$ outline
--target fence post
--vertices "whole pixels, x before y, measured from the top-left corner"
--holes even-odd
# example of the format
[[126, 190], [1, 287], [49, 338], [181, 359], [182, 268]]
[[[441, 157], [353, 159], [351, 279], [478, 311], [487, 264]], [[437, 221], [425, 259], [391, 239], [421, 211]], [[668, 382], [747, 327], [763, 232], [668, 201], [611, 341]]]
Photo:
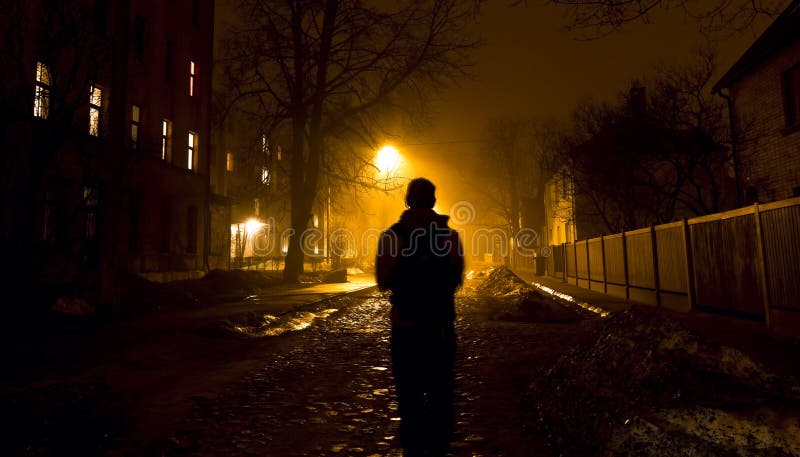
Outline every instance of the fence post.
[[567, 267], [566, 244], [566, 242], [563, 242], [562, 244], [561, 257], [562, 271], [563, 281], [568, 283]]
[[575, 270], [575, 277], [576, 281], [575, 285], [579, 287], [579, 276], [578, 267], [577, 246], [577, 240], [574, 240], [573, 243], [574, 258]]
[[587, 287], [590, 291], [592, 288], [591, 271], [590, 262], [590, 258], [589, 241], [588, 238], [585, 242], [586, 251], [587, 257]]
[[625, 296], [626, 300], [630, 300], [630, 293], [629, 280], [628, 267], [627, 244], [626, 237], [624, 229], [621, 233], [622, 244], [623, 266], [624, 274]]
[[606, 264], [606, 260], [604, 244], [604, 236], [601, 232], [600, 238], [601, 250], [601, 262], [603, 270], [603, 289], [604, 293], [608, 293], [607, 286], [607, 279]]
[[761, 214], [759, 210], [759, 204], [754, 204], [754, 213], [758, 251], [758, 271], [761, 287], [762, 298], [765, 314], [765, 322], [768, 328], [772, 327], [770, 296], [769, 292], [768, 273], [766, 263], [764, 243], [764, 235], [761, 224]]
[[660, 283], [658, 263], [657, 242], [656, 232], [654, 224], [651, 224], [650, 231], [652, 251], [653, 267], [654, 281], [654, 285], [656, 301], [656, 306], [661, 307]]
[[682, 234], [685, 253], [685, 263], [686, 267], [685, 270], [687, 285], [687, 299], [689, 310], [693, 310], [695, 306], [695, 290], [693, 262], [691, 246], [690, 233], [688, 221], [684, 217], [682, 227]]

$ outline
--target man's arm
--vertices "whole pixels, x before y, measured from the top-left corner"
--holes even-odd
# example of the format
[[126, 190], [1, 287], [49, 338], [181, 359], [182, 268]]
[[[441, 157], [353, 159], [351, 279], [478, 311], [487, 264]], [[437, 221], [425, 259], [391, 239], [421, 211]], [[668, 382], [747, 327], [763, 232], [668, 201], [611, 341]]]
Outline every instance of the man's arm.
[[376, 280], [378, 287], [381, 291], [386, 291], [391, 287], [390, 281], [391, 273], [396, 265], [399, 251], [399, 240], [395, 232], [391, 229], [384, 232], [379, 239], [376, 256]]
[[454, 290], [461, 286], [463, 282], [464, 261], [463, 248], [457, 231], [452, 230], [451, 247], [450, 256], [453, 276]]

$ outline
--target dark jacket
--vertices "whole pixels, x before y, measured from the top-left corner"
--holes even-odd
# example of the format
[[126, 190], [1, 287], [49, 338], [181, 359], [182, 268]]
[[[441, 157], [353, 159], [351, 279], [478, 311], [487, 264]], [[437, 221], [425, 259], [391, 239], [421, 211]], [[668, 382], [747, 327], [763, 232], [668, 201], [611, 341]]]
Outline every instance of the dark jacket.
[[394, 325], [422, 325], [452, 322], [455, 316], [453, 295], [461, 284], [464, 266], [463, 253], [457, 232], [449, 228], [447, 224], [449, 217], [435, 213], [432, 209], [417, 208], [405, 211], [398, 222], [381, 235], [376, 262], [376, 280], [380, 290], [391, 290], [392, 320]]

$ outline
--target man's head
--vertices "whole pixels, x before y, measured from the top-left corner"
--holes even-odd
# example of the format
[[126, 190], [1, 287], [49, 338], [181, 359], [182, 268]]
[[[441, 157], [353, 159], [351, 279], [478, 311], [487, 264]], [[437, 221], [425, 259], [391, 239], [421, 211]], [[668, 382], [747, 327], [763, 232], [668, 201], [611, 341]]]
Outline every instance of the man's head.
[[432, 182], [424, 178], [418, 178], [411, 180], [408, 186], [405, 200], [408, 208], [433, 208], [436, 202], [435, 193], [435, 187]]

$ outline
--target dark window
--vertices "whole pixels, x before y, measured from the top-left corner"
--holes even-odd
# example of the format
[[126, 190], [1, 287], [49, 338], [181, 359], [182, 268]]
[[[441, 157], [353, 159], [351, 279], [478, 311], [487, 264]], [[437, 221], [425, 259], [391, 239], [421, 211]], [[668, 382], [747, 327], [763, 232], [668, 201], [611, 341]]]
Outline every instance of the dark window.
[[139, 145], [139, 138], [141, 123], [141, 108], [137, 105], [132, 105], [131, 114], [131, 147], [134, 149], [138, 149]]
[[193, 24], [196, 25], [194, 26], [199, 25], [199, 17], [200, 13], [199, 8], [200, 10], [200, 4], [199, 0], [193, 0], [192, 13]]
[[161, 206], [161, 243], [160, 249], [162, 253], [166, 254], [170, 252], [171, 226], [171, 208], [169, 202], [162, 201]]
[[195, 206], [189, 206], [187, 213], [187, 253], [193, 254], [197, 252], [197, 216], [198, 218], [197, 209]]
[[794, 187], [793, 190], [792, 195], [793, 193], [793, 197], [800, 197], [800, 186], [796, 187]]
[[85, 220], [85, 236], [86, 240], [93, 241], [97, 238], [97, 215], [99, 204], [98, 188], [94, 185], [84, 185], [82, 192], [83, 207], [86, 215]]
[[140, 62], [143, 60], [145, 41], [146, 22], [145, 18], [138, 14], [137, 14], [135, 18], [134, 33], [134, 39], [135, 53], [137, 58]]
[[784, 73], [784, 86], [785, 98], [786, 120], [786, 124], [790, 126], [800, 123], [800, 63]]
[[129, 196], [129, 212], [130, 218], [129, 223], [130, 225], [129, 230], [128, 247], [130, 253], [137, 253], [139, 250], [139, 236], [140, 202], [139, 196], [135, 193], [131, 193]]
[[173, 51], [171, 42], [167, 40], [165, 47], [165, 78], [168, 82], [172, 80], [172, 65], [173, 67], [172, 57]]
[[46, 194], [45, 209], [43, 217], [42, 234], [43, 240], [52, 244], [55, 240], [55, 238], [57, 219], [57, 212], [58, 208], [56, 198], [56, 193], [52, 191], [47, 191]]
[[100, 35], [106, 35], [108, 27], [107, 26], [107, 16], [108, 10], [106, 1], [99, 1], [95, 3], [94, 12], [94, 18], [96, 30]]

